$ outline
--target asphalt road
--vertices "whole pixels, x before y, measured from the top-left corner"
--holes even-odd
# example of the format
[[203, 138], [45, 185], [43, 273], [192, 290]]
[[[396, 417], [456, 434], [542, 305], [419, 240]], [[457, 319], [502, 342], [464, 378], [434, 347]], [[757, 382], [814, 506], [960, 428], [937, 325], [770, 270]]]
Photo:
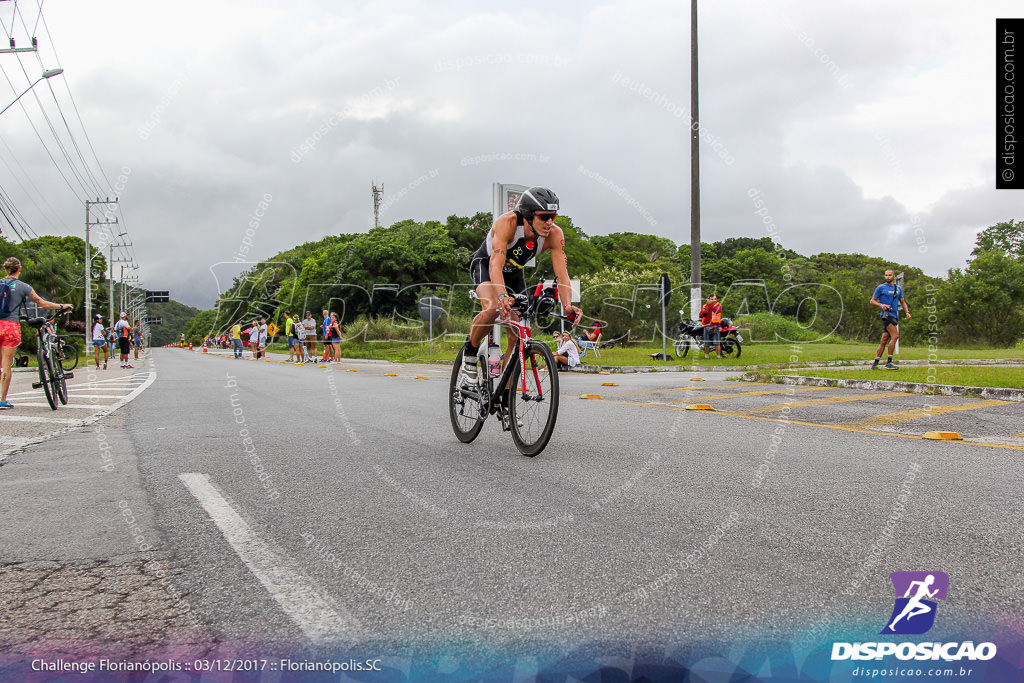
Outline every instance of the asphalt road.
[[[11, 455], [0, 469], [0, 581], [21, 591], [0, 629], [0, 651], [17, 652], [44, 617], [28, 577], [70, 569], [162, 575], [163, 594], [110, 615], [115, 624], [131, 610], [169, 615], [151, 626], [156, 636], [133, 644], [124, 655], [185, 643], [255, 653], [420, 647], [472, 652], [493, 648], [525, 655], [597, 643], [668, 646], [718, 639], [804, 639], [827, 646], [834, 637], [872, 639], [893, 609], [891, 571], [940, 570], [950, 574], [951, 590], [934, 638], [1018, 617], [1022, 607], [1020, 482], [1024, 479], [1024, 404], [882, 392], [761, 385], [727, 381], [721, 373], [598, 375], [563, 373], [558, 427], [546, 451], [525, 459], [493, 419], [473, 444], [460, 444], [451, 433], [446, 403], [448, 367], [351, 362], [328, 368], [237, 360], [179, 350], [155, 349], [143, 368], [157, 379], [134, 400], [98, 422]], [[917, 438], [933, 429], [961, 431], [968, 440], [948, 443]], [[131, 635], [102, 625], [85, 634], [109, 645]], [[81, 572], [61, 585], [71, 604]], [[73, 652], [73, 622], [60, 645]], [[683, 409], [694, 403], [713, 405], [712, 412]]]

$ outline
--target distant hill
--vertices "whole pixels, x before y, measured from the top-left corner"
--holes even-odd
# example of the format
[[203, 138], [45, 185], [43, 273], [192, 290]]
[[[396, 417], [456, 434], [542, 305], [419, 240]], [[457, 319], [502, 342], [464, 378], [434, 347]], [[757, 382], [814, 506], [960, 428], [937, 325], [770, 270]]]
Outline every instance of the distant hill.
[[194, 308], [173, 300], [166, 303], [150, 303], [146, 305], [148, 317], [161, 319], [161, 324], [151, 325], [150, 330], [151, 335], [150, 346], [162, 346], [177, 341], [189, 323], [200, 311]]

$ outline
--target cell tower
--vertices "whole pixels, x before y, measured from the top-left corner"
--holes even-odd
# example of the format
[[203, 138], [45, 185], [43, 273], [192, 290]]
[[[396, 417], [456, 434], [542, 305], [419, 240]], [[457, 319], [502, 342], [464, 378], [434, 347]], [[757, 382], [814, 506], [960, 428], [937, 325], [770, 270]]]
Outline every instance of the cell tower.
[[375, 183], [375, 181], [371, 181], [371, 188], [373, 200], [374, 218], [374, 227], [380, 227], [379, 220], [379, 213], [380, 205], [383, 194], [383, 183], [378, 187]]

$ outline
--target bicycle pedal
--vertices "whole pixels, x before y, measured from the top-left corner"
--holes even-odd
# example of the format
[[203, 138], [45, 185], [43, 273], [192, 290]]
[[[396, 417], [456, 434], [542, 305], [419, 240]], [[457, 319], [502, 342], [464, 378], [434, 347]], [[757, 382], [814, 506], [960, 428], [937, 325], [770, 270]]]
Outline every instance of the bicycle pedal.
[[33, 382], [31, 385], [33, 389], [39, 389], [43, 387], [43, 384], [40, 382]]

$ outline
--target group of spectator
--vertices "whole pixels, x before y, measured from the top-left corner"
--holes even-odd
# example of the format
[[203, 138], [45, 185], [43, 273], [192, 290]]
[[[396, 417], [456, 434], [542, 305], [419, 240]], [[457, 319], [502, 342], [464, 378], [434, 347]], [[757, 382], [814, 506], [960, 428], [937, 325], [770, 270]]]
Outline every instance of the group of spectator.
[[94, 315], [91, 339], [93, 344], [95, 365], [99, 370], [102, 356], [102, 369], [106, 369], [108, 365], [108, 360], [113, 358], [115, 350], [119, 352], [120, 368], [134, 369], [130, 362], [129, 357], [134, 351], [134, 359], [138, 361], [140, 352], [144, 349], [141, 321], [136, 319], [134, 326], [129, 323], [126, 311], [121, 313], [118, 321], [108, 327], [104, 325], [104, 320], [101, 314]]
[[340, 346], [342, 339], [340, 323], [337, 315], [325, 309], [322, 312], [323, 319], [318, 323], [311, 311], [306, 311], [304, 317], [292, 316], [291, 311], [285, 311], [285, 334], [289, 351], [289, 361], [299, 364], [316, 362], [318, 329], [323, 342], [323, 350], [320, 360], [328, 363], [341, 362]]
[[[285, 311], [284, 333], [289, 352], [289, 362], [300, 364], [317, 362], [318, 334], [323, 339], [323, 352], [318, 361], [330, 363], [341, 361], [340, 343], [342, 339], [340, 322], [337, 315], [325, 309], [323, 313], [323, 320], [319, 323], [310, 311], [305, 312], [305, 317], [293, 316], [290, 311]], [[259, 360], [265, 357], [269, 333], [266, 318], [257, 318], [248, 323], [241, 321], [234, 324], [227, 333], [207, 337], [204, 341], [204, 346], [219, 345], [226, 349], [230, 343], [235, 358], [243, 359], [244, 349], [243, 338], [247, 338], [252, 360]]]

